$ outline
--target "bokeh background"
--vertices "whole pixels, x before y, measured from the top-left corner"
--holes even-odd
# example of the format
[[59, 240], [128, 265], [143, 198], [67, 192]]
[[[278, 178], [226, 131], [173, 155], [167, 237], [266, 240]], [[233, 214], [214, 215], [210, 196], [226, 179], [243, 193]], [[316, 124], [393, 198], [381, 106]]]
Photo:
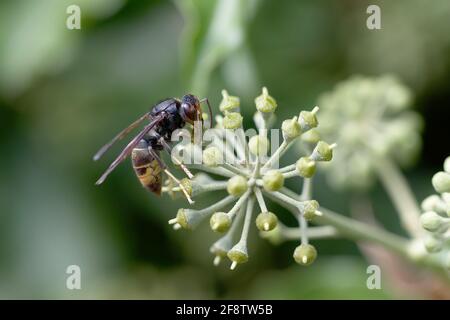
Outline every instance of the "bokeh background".
[[[427, 290], [405, 290], [383, 274], [383, 290], [367, 290], [366, 285], [368, 259], [353, 242], [345, 240], [314, 241], [320, 255], [315, 264], [307, 268], [296, 265], [291, 257], [295, 242], [274, 246], [258, 238], [254, 229], [250, 246], [251, 261], [231, 273], [225, 266], [214, 268], [208, 248], [216, 237], [205, 224], [194, 232], [174, 232], [166, 223], [185, 202], [152, 195], [141, 188], [128, 163], [121, 165], [100, 188], [93, 184], [121, 147], [117, 146], [101, 161], [95, 164], [91, 159], [96, 150], [117, 132], [146, 111], [158, 100], [191, 92], [209, 98], [217, 112], [222, 87], [241, 99], [248, 126], [254, 109], [253, 99], [265, 84], [279, 103], [279, 120], [314, 106], [318, 96], [353, 74], [374, 75], [393, 73], [413, 90], [415, 97], [414, 108], [424, 117], [423, 150], [417, 164], [405, 172], [418, 199], [432, 193], [430, 178], [449, 153], [450, 85], [450, 2], [446, 0], [363, 1], [359, 0], [301, 1], [188, 0], [170, 1], [130, 0], [3, 0], [0, 6], [0, 298], [142, 298], [146, 299], [247, 298], [303, 299], [320, 298], [434, 298]], [[377, 186], [369, 191], [380, 221], [390, 230], [402, 233], [395, 213], [383, 190]], [[346, 213], [352, 193], [332, 191], [320, 177], [316, 192], [319, 202]], [[381, 6], [382, 29], [373, 31], [366, 29], [366, 8], [370, 3]], [[66, 266], [78, 264], [82, 271], [82, 290], [66, 290]], [[81, 30], [68, 30], [66, 9], [72, 3], [81, 7]]]

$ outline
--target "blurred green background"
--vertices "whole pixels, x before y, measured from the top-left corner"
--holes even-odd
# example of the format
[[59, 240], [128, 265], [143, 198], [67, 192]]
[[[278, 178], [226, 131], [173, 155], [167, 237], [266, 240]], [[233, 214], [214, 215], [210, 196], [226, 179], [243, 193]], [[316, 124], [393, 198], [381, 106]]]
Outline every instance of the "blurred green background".
[[[158, 198], [140, 187], [128, 162], [121, 165], [100, 188], [93, 184], [122, 146], [117, 146], [99, 163], [92, 162], [92, 156], [100, 146], [162, 98], [182, 95], [187, 92], [209, 97], [217, 113], [221, 88], [227, 88], [231, 94], [240, 96], [248, 126], [254, 109], [253, 100], [264, 84], [279, 103], [279, 120], [295, 114], [301, 109], [311, 109], [320, 93], [354, 74], [375, 75], [393, 73], [414, 90], [415, 108], [425, 118], [424, 147], [418, 165], [405, 172], [419, 200], [432, 192], [430, 178], [450, 152], [448, 144], [450, 111], [450, 2], [446, 0], [363, 1], [359, 0], [309, 1], [180, 0], [176, 1], [124, 0], [3, 0], [0, 5], [0, 298], [144, 298], [148, 299], [185, 298], [273, 298], [277, 299], [340, 298], [431, 298], [429, 292], [419, 290], [407, 292], [386, 279], [381, 290], [367, 290], [366, 283], [368, 262], [354, 243], [346, 240], [314, 241], [320, 254], [317, 262], [307, 269], [296, 265], [291, 257], [295, 242], [274, 246], [258, 238], [254, 229], [250, 246], [250, 261], [232, 273], [226, 266], [214, 267], [208, 249], [216, 236], [204, 225], [194, 232], [175, 232], [166, 224], [179, 207], [186, 205], [183, 199]], [[378, 186], [370, 192], [381, 221], [391, 230], [402, 233], [393, 209], [383, 191]], [[336, 193], [319, 178], [316, 195], [319, 201], [329, 207], [346, 212], [352, 194]], [[78, 264], [82, 271], [82, 290], [66, 290], [66, 266]], [[369, 3], [381, 6], [382, 29], [372, 31], [365, 28]], [[81, 7], [81, 30], [68, 30], [66, 7], [75, 3]]]

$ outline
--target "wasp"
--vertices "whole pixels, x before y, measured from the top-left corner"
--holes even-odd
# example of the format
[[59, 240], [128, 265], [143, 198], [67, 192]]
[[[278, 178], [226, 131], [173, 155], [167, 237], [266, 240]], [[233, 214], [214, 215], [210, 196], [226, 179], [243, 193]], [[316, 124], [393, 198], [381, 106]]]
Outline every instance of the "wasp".
[[[184, 128], [187, 123], [194, 125], [194, 121], [199, 121], [203, 124], [203, 115], [201, 107], [201, 103], [206, 102], [208, 106], [211, 122], [212, 120], [212, 112], [209, 102], [207, 98], [200, 100], [194, 95], [190, 94], [186, 94], [181, 99], [173, 98], [169, 98], [161, 101], [152, 107], [150, 111], [146, 113], [119, 133], [108, 143], [103, 146], [93, 157], [94, 161], [100, 159], [113, 144], [122, 139], [134, 129], [138, 127], [142, 121], [148, 120], [149, 122], [128, 144], [97, 181], [96, 185], [102, 184], [111, 172], [131, 154], [132, 165], [136, 175], [143, 187], [160, 196], [162, 187], [162, 173], [164, 172], [179, 185], [180, 189], [185, 195], [189, 203], [193, 203], [188, 193], [180, 182], [168, 169], [160, 155], [161, 151], [171, 152], [171, 137], [173, 132], [178, 129]], [[193, 177], [192, 173], [178, 160], [174, 158], [173, 160], [186, 174], [189, 178]]]

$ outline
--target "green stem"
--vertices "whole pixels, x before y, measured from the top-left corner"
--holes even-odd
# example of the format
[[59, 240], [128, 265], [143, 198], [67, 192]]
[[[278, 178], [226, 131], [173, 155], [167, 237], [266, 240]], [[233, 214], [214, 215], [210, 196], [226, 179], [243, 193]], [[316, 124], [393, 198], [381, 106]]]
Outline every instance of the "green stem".
[[187, 167], [192, 169], [199, 170], [206, 172], [229, 178], [234, 176], [235, 174], [232, 172], [221, 167], [208, 167], [204, 165], [194, 164], [185, 164], [186, 166]]
[[237, 175], [242, 175], [247, 176], [249, 174], [248, 171], [249, 170], [245, 170], [237, 168], [229, 164], [225, 163], [221, 164], [221, 166], [225, 169], [231, 172], [232, 172]]
[[[334, 238], [338, 236], [339, 234], [335, 228], [331, 226], [320, 226], [318, 227], [310, 227], [306, 230], [306, 234], [309, 239], [317, 239]], [[280, 226], [280, 230], [281, 234], [285, 240], [297, 240], [301, 238], [302, 232], [300, 228], [292, 228], [284, 226]]]
[[262, 170], [264, 170], [272, 166], [272, 161], [273, 163], [276, 159], [280, 160], [279, 159], [284, 150], [288, 147], [289, 143], [285, 140], [283, 140], [282, 144], [279, 146], [277, 150], [273, 153], [269, 159], [264, 165], [262, 168]]
[[419, 216], [421, 211], [407, 181], [397, 166], [387, 159], [379, 159], [377, 162], [377, 173], [382, 183], [393, 203], [399, 215], [402, 224], [405, 229], [412, 236], [417, 238], [423, 236], [424, 232], [420, 224]]
[[[315, 218], [314, 222], [324, 225], [330, 225], [337, 229], [339, 233], [355, 240], [371, 241], [382, 245], [404, 256], [407, 256], [408, 240], [390, 233], [382, 229], [365, 224], [333, 212], [325, 208], [321, 208], [323, 215]], [[273, 192], [269, 193], [266, 193], [270, 198], [294, 213], [297, 214], [300, 201], [299, 201], [279, 192]]]
[[240, 242], [248, 243], [247, 242], [247, 240], [249, 232], [253, 210], [254, 204], [254, 196], [250, 197], [247, 203], [247, 205], [244, 223], [241, 237]]

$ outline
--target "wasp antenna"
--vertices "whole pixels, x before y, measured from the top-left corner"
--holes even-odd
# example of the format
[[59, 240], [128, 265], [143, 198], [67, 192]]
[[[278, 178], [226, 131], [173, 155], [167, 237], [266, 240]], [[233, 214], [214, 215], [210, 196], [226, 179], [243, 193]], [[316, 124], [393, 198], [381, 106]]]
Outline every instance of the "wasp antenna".
[[212, 109], [209, 102], [208, 98], [204, 98], [200, 100], [200, 103], [205, 102], [207, 103], [209, 111], [210, 118], [209, 125], [210, 123], [209, 129], [213, 128], [212, 127], [213, 118], [212, 115]]

